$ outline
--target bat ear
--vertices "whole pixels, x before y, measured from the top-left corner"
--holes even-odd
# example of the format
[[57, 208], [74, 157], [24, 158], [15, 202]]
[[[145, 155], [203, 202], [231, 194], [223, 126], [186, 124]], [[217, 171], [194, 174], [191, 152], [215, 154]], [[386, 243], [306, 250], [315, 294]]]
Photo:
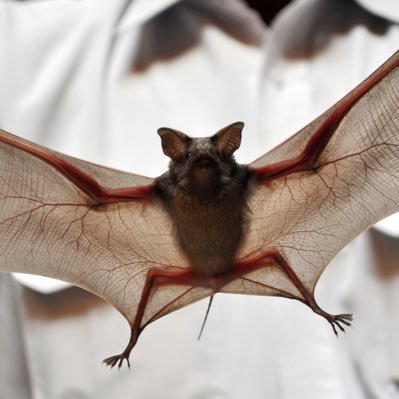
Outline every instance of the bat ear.
[[186, 153], [187, 147], [191, 140], [187, 135], [179, 131], [173, 129], [167, 128], [161, 128], [157, 131], [161, 139], [163, 152], [175, 162], [180, 162], [184, 157]]
[[212, 139], [214, 140], [220, 153], [225, 157], [229, 157], [240, 147], [241, 139], [241, 133], [244, 126], [244, 122], [237, 122], [223, 128], [214, 135]]

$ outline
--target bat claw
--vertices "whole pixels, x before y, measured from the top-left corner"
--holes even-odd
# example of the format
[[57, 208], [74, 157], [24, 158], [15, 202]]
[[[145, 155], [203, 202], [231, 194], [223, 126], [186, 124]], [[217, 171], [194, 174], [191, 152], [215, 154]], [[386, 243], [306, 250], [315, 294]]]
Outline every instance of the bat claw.
[[119, 370], [122, 366], [125, 359], [126, 361], [129, 369], [130, 371], [130, 362], [128, 356], [130, 355], [123, 353], [122, 354], [110, 357], [103, 360], [103, 363], [108, 366], [112, 368], [111, 369], [117, 365]]
[[333, 329], [334, 333], [337, 337], [338, 339], [338, 332], [336, 327], [338, 327], [342, 332], [346, 333], [345, 328], [342, 324], [351, 327], [351, 323], [353, 319], [353, 315], [351, 314], [339, 314], [341, 315], [336, 315], [328, 317], [327, 319], [330, 323]]
[[138, 335], [135, 329], [133, 328], [132, 327], [131, 333], [131, 337], [127, 346], [124, 351], [120, 354], [118, 355], [112, 356], [103, 360], [103, 363], [113, 369], [117, 364], [118, 370], [122, 367], [124, 361], [126, 360], [127, 365], [130, 371], [130, 363], [129, 358], [131, 351], [135, 344], [137, 340]]

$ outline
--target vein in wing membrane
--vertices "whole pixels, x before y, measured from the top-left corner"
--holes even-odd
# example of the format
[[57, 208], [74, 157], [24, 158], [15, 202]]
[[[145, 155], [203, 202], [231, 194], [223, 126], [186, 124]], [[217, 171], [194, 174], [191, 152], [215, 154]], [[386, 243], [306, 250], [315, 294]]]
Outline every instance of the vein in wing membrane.
[[[250, 206], [253, 216], [246, 240], [240, 252], [241, 258], [249, 253], [260, 253], [268, 248], [276, 248], [284, 257], [298, 275], [300, 279], [311, 292], [325, 267], [338, 252], [361, 232], [381, 219], [399, 210], [399, 70], [395, 68], [356, 102], [339, 122], [333, 135], [312, 170], [292, 173], [256, 187], [250, 201]], [[317, 129], [336, 106], [335, 106], [310, 125], [268, 154], [256, 161], [252, 166], [258, 167], [299, 155], [313, 131]], [[267, 284], [268, 278], [266, 274], [258, 275], [257, 281]]]
[[[61, 279], [89, 290], [111, 303], [130, 321], [134, 319], [148, 269], [173, 265], [184, 267], [187, 263], [177, 249], [171, 223], [158, 199], [115, 203], [95, 206], [90, 198], [52, 166], [31, 154], [0, 141], [0, 271], [31, 273]], [[108, 182], [112, 188], [130, 183], [139, 185], [153, 180], [122, 172], [116, 171], [65, 156], [66, 160], [95, 176], [99, 180]], [[166, 304], [158, 301], [153, 310], [157, 312]], [[154, 316], [149, 313], [145, 316], [149, 319]]]

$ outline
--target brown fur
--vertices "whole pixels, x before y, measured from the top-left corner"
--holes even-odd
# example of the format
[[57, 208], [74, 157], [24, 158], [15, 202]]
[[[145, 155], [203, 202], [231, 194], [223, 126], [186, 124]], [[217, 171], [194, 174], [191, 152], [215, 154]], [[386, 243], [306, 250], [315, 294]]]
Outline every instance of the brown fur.
[[[156, 187], [174, 224], [177, 238], [183, 251], [189, 259], [192, 267], [202, 275], [213, 276], [225, 273], [231, 266], [243, 237], [246, 224], [246, 203], [248, 180], [248, 167], [237, 164], [231, 155], [225, 160], [219, 153], [211, 137], [205, 139], [193, 139], [187, 147], [187, 158], [182, 162], [171, 162], [169, 171], [157, 179]], [[200, 159], [206, 158], [207, 165], [203, 174], [199, 165]]]

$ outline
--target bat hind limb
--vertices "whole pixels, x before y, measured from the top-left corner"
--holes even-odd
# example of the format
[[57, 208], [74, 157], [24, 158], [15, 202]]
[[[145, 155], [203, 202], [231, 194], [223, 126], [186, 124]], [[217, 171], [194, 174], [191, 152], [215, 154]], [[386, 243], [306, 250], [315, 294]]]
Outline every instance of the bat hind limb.
[[245, 276], [252, 272], [269, 267], [271, 259], [276, 266], [280, 267], [301, 295], [301, 297], [282, 293], [281, 295], [292, 299], [296, 299], [309, 306], [314, 312], [323, 317], [330, 323], [336, 336], [338, 336], [338, 330], [345, 332], [345, 326], [351, 326], [351, 322], [353, 318], [352, 314], [344, 314], [332, 315], [322, 310], [316, 302], [312, 293], [306, 288], [297, 275], [280, 253], [275, 249], [270, 249], [255, 257], [244, 260], [240, 260], [234, 263], [230, 270], [223, 275], [211, 277], [199, 276], [193, 268], [187, 268], [179, 270], [167, 267], [161, 268], [155, 268], [148, 271], [135, 319], [131, 327], [131, 334], [129, 342], [125, 349], [121, 354], [109, 357], [103, 361], [107, 366], [121, 368], [125, 359], [129, 368], [130, 368], [129, 356], [139, 337], [145, 326], [141, 325], [143, 316], [149, 299], [154, 289], [162, 286], [185, 285], [195, 287], [204, 287], [212, 289], [216, 294], [223, 286], [234, 280]]
[[338, 337], [338, 333], [337, 326], [340, 331], [341, 331], [345, 333], [345, 326], [352, 326], [351, 322], [353, 321], [353, 315], [351, 314], [343, 314], [333, 315], [329, 314], [321, 309], [320, 308], [317, 304], [312, 304], [312, 305], [307, 303], [311, 308], [314, 312], [325, 318], [331, 325], [335, 335]]
[[141, 325], [143, 317], [147, 304], [152, 292], [158, 287], [162, 286], [185, 285], [201, 286], [202, 285], [193, 269], [189, 268], [175, 271], [175, 268], [163, 267], [165, 268], [153, 268], [148, 271], [138, 308], [133, 324], [131, 324], [131, 335], [128, 344], [122, 353], [105, 359], [103, 363], [112, 368], [118, 365], [118, 369], [120, 369], [125, 359], [130, 370], [130, 364], [129, 357], [131, 352], [137, 341], [140, 334], [146, 326]]
[[129, 370], [130, 368], [130, 363], [129, 359], [130, 353], [138, 339], [138, 335], [134, 328], [132, 326], [131, 329], [131, 334], [129, 342], [127, 346], [124, 351], [120, 354], [118, 355], [112, 356], [103, 360], [104, 364], [111, 367], [112, 368], [118, 365], [118, 369], [120, 369], [123, 364], [124, 360], [126, 360]]
[[340, 331], [345, 332], [345, 326], [350, 326], [353, 319], [353, 314], [344, 314], [332, 315], [322, 310], [316, 302], [312, 293], [309, 292], [294, 271], [277, 250], [269, 250], [269, 255], [278, 265], [284, 272], [290, 280], [302, 295], [303, 299], [297, 298], [307, 305], [317, 314], [325, 318], [331, 325], [335, 335], [338, 337], [338, 332], [337, 327]]

